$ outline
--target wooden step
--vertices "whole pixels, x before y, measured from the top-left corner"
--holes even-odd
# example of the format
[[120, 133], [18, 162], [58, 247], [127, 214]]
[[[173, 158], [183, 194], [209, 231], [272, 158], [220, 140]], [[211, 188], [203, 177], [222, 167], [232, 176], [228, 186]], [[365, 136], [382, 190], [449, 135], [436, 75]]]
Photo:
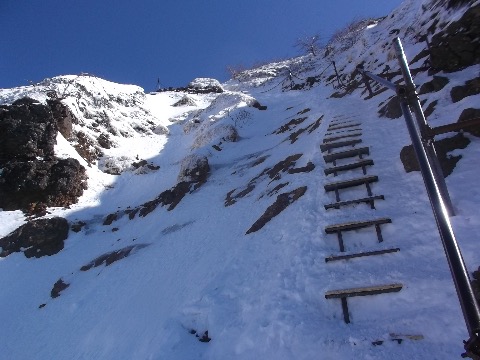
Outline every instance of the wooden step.
[[362, 136], [362, 134], [360, 131], [359, 133], [353, 134], [342, 135], [340, 136], [328, 138], [324, 138], [323, 142], [324, 144], [338, 140], [345, 138], [349, 138], [353, 137]]
[[346, 223], [336, 224], [325, 227], [325, 233], [330, 234], [336, 233], [339, 231], [351, 231], [356, 230], [374, 225], [378, 225], [390, 223], [392, 222], [390, 218], [380, 218], [371, 220], [363, 221], [359, 221]]
[[355, 139], [351, 140], [338, 142], [333, 142], [325, 144], [321, 144], [320, 147], [321, 151], [323, 152], [336, 148], [347, 146], [353, 146], [362, 142], [362, 140], [360, 139]]
[[366, 187], [368, 197], [372, 197], [373, 195], [370, 185], [370, 183], [378, 181], [378, 176], [373, 176], [369, 176], [361, 178], [353, 179], [342, 181], [331, 183], [324, 185], [325, 191], [334, 191], [336, 200], [337, 203], [341, 202], [339, 191], [341, 189], [352, 187], [364, 184]]
[[329, 131], [333, 131], [343, 129], [358, 126], [362, 125], [359, 123], [352, 123], [354, 124], [337, 125], [333, 125], [335, 126], [330, 125], [327, 130]]
[[328, 291], [324, 294], [326, 299], [341, 299], [342, 309], [345, 323], [350, 323], [350, 315], [349, 315], [347, 298], [359, 296], [368, 296], [381, 294], [386, 293], [399, 292], [403, 288], [403, 284], [397, 283], [393, 283], [395, 284], [390, 284], [374, 286], [355, 288]]
[[353, 129], [347, 129], [334, 132], [331, 132], [325, 133], [325, 136], [331, 136], [336, 135], [340, 136], [344, 134], [345, 133], [357, 132], [361, 130], [360, 128], [357, 128]]
[[341, 181], [329, 183], [324, 185], [324, 189], [328, 192], [329, 191], [333, 191], [336, 189], [341, 189], [358, 186], [367, 183], [377, 182], [378, 180], [378, 176], [374, 175], [370, 175], [365, 177], [352, 179]]
[[363, 173], [366, 174], [366, 166], [370, 166], [374, 165], [374, 164], [373, 160], [369, 159], [365, 159], [365, 160], [358, 161], [353, 163], [344, 165], [331, 167], [324, 170], [325, 175], [334, 174], [334, 176], [336, 176], [338, 172], [350, 170], [358, 168], [362, 168], [363, 169]]
[[345, 231], [351, 231], [356, 230], [367, 227], [374, 226], [376, 232], [377, 238], [379, 243], [383, 242], [383, 237], [381, 231], [380, 225], [382, 224], [391, 223], [391, 219], [387, 218], [380, 218], [378, 219], [346, 223], [332, 225], [325, 227], [325, 232], [328, 234], [337, 234], [338, 243], [340, 252], [345, 252], [345, 249], [342, 232]]
[[376, 196], [372, 196], [364, 198], [351, 200], [343, 201], [338, 202], [325, 205], [324, 206], [326, 210], [333, 209], [338, 209], [343, 206], [346, 206], [354, 204], [365, 203], [370, 204], [372, 209], [375, 209], [374, 202], [376, 200], [384, 200], [384, 196], [382, 195], [378, 195]]
[[392, 249], [388, 249], [373, 251], [371, 251], [356, 253], [344, 255], [333, 255], [325, 258], [325, 262], [329, 262], [343, 260], [348, 260], [350, 259], [363, 257], [380, 255], [385, 254], [392, 253], [400, 251], [400, 249], [398, 248], [390, 248]]
[[357, 148], [345, 151], [328, 154], [324, 155], [324, 161], [327, 163], [332, 162], [336, 160], [352, 157], [357, 156], [362, 157], [362, 155], [369, 155], [369, 149], [368, 147], [365, 147], [361, 148]]

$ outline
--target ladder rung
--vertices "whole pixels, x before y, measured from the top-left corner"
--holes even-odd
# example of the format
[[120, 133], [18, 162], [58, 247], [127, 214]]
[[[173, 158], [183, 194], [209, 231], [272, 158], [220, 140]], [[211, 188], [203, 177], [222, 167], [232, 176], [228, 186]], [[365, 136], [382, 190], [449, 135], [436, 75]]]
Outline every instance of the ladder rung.
[[378, 219], [346, 223], [336, 224], [325, 227], [325, 233], [330, 234], [336, 233], [339, 231], [346, 231], [355, 230], [375, 225], [390, 223], [392, 222], [390, 218], [380, 218]]
[[342, 189], [356, 186], [368, 183], [377, 182], [378, 180], [378, 176], [374, 175], [370, 176], [342, 181], [341, 181], [330, 183], [324, 185], [324, 189], [328, 192], [329, 191], [333, 191], [336, 189]]
[[323, 156], [326, 163], [331, 162], [335, 160], [347, 158], [356, 156], [365, 155], [369, 155], [369, 149], [368, 147], [364, 147], [362, 148], [358, 148], [340, 152], [335, 153], [327, 154]]
[[334, 142], [320, 145], [320, 148], [322, 152], [332, 149], [347, 146], [352, 146], [362, 142], [362, 140], [360, 139], [355, 139], [351, 140], [338, 142]]
[[391, 284], [375, 286], [355, 288], [328, 291], [324, 294], [326, 299], [337, 298], [342, 298], [360, 296], [375, 295], [383, 293], [398, 292], [403, 288], [403, 284], [398, 283], [394, 284]]
[[341, 129], [357, 126], [359, 126], [362, 124], [358, 123], [352, 123], [354, 124], [338, 125], [339, 126], [333, 125], [335, 126], [330, 125], [328, 129], [328, 131], [340, 130]]
[[343, 171], [350, 170], [358, 168], [362, 168], [366, 166], [370, 166], [374, 164], [373, 160], [369, 159], [365, 159], [365, 160], [358, 161], [354, 163], [338, 166], [331, 167], [324, 170], [325, 175], [327, 175], [338, 172]]
[[323, 142], [324, 144], [327, 143], [335, 141], [340, 139], [353, 137], [360, 136], [363, 134], [361, 133], [358, 133], [354, 134], [342, 135], [340, 136], [328, 138], [324, 138]]
[[358, 199], [350, 200], [333, 203], [325, 205], [324, 206], [326, 210], [334, 208], [338, 208], [342, 206], [347, 206], [347, 205], [363, 203], [372, 203], [376, 200], [384, 200], [384, 196], [382, 195], [376, 195], [378, 196], [374, 196]]
[[341, 260], [345, 260], [362, 257], [379, 255], [397, 252], [401, 250], [398, 248], [393, 248], [391, 249], [387, 249], [375, 251], [372, 251], [357, 253], [345, 255], [333, 255], [325, 258], [325, 262], [337, 261]]

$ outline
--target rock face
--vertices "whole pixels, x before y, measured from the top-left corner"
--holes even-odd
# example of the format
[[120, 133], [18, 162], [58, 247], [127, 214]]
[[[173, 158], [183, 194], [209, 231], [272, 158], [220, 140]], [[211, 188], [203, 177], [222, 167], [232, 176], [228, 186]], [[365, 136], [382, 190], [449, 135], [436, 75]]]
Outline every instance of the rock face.
[[[472, 119], [479, 118], [480, 118], [480, 109], [470, 108], [466, 108], [468, 109], [463, 110], [459, 117], [458, 121], [456, 122], [461, 122]], [[476, 124], [478, 125], [473, 125], [468, 127], [464, 129], [465, 132], [469, 132], [471, 134], [477, 137], [480, 137], [480, 125]]]
[[187, 88], [190, 92], [197, 93], [220, 93], [224, 92], [224, 90], [218, 80], [209, 78], [197, 78], [195, 79], [189, 83]]
[[3, 249], [0, 253], [0, 257], [5, 257], [14, 252], [23, 252], [27, 258], [35, 257], [37, 258], [48, 255], [49, 256], [57, 253], [64, 248], [64, 240], [68, 237], [69, 227], [67, 220], [59, 217], [55, 217], [48, 219], [42, 219], [31, 221], [17, 229], [5, 237], [0, 240], [0, 247]]
[[6, 210], [26, 209], [30, 205], [36, 203], [42, 203], [48, 206], [67, 206], [76, 202], [86, 188], [86, 181], [85, 168], [75, 159], [70, 158], [48, 161], [10, 162], [5, 165], [0, 177], [0, 207]]
[[57, 127], [51, 111], [48, 107], [28, 98], [24, 98], [14, 102], [11, 106], [4, 105], [0, 106], [0, 166], [11, 160], [24, 161], [34, 160], [38, 157], [50, 159], [54, 157], [54, 146], [56, 141]]
[[0, 208], [7, 210], [26, 209], [41, 203], [45, 206], [67, 206], [76, 202], [86, 188], [86, 170], [76, 159], [57, 159], [54, 154], [57, 132], [59, 127], [65, 137], [70, 137], [72, 125], [74, 118], [67, 108], [57, 100], [51, 100], [47, 106], [28, 98], [23, 98], [8, 106], [0, 106], [0, 166], [2, 170], [0, 174]]
[[[430, 59], [432, 68], [449, 72], [457, 71], [469, 66], [480, 63], [480, 5], [476, 5], [468, 9], [465, 13], [459, 20], [452, 23], [444, 30], [433, 36], [430, 45]], [[462, 1], [458, 1], [454, 3], [459, 3]]]
[[[464, 137], [462, 133], [460, 133], [452, 137], [443, 139], [435, 142], [435, 145], [442, 170], [445, 177], [449, 176], [462, 156], [461, 155], [455, 156], [450, 155], [447, 153], [457, 149], [464, 149], [470, 142], [469, 138]], [[403, 148], [400, 153], [400, 158], [406, 172], [416, 171], [420, 171], [420, 169], [412, 145], [408, 145]]]

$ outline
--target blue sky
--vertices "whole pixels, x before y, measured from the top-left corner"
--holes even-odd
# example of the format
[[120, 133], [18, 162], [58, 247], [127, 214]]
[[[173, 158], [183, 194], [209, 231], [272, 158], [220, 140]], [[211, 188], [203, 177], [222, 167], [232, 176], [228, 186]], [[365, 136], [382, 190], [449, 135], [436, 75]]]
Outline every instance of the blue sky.
[[15, 0], [0, 0], [0, 89], [23, 85], [57, 75], [87, 72], [115, 82], [137, 84], [149, 91], [155, 89], [158, 77], [163, 86], [183, 86], [196, 77], [213, 77], [222, 81], [228, 78], [226, 70], [227, 65], [239, 65], [250, 66], [254, 63], [294, 56], [299, 52], [292, 46], [297, 38], [319, 32], [326, 42], [333, 32], [355, 18], [376, 17], [386, 15], [400, 4], [402, 0], [244, 0], [240, 1], [224, 0], [50, 0], [35, 1]]

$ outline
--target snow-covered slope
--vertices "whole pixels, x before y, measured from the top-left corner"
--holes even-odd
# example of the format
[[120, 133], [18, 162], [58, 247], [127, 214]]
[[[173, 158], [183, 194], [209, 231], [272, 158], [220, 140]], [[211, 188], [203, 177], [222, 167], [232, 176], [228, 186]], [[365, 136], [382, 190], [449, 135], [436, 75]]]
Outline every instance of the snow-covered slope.
[[[364, 29], [350, 48], [335, 42], [328, 57], [313, 58], [306, 56], [248, 71], [223, 85], [223, 93], [190, 93], [170, 91], [146, 94], [136, 86], [116, 84], [89, 76], [61, 76], [30, 87], [0, 90], [0, 102], [6, 105], [25, 95], [46, 102], [48, 91], [54, 91], [77, 117], [73, 133], [87, 136], [99, 160], [86, 162], [75, 150], [76, 138], [67, 140], [59, 133], [55, 151], [58, 156], [78, 158], [87, 169], [88, 188], [78, 202], [69, 208], [49, 208], [47, 217], [62, 216], [76, 229], [70, 231], [63, 250], [52, 256], [28, 259], [20, 252], [0, 259], [0, 326], [1, 332], [0, 359], [453, 359], [463, 352], [462, 340], [468, 337], [451, 277], [419, 172], [406, 173], [399, 157], [401, 149], [410, 143], [403, 119], [379, 118], [378, 111], [393, 94], [385, 91], [367, 100], [364, 88], [336, 89], [332, 59], [344, 81], [351, 84], [356, 65], [363, 62], [366, 69], [379, 74], [388, 66], [393, 73], [398, 67], [388, 50], [393, 34], [401, 37], [410, 60], [427, 46], [416, 36], [438, 19], [443, 26], [461, 16], [466, 8], [449, 9], [423, 1], [409, 0], [377, 25]], [[359, 147], [366, 146], [375, 165], [367, 167], [367, 175], [377, 175], [379, 181], [371, 184], [372, 193], [386, 198], [375, 202], [375, 210], [365, 203], [326, 211], [323, 205], [335, 202], [335, 193], [324, 191], [325, 184], [363, 176], [362, 169], [349, 170], [334, 177], [323, 172], [332, 165], [325, 162], [320, 147], [327, 138], [361, 133]], [[452, 221], [467, 264], [472, 271], [480, 265], [478, 247], [480, 191], [478, 187], [480, 139], [465, 132], [470, 144], [449, 154], [462, 156], [447, 182], [457, 214]], [[447, 87], [421, 96], [428, 104], [438, 101], [428, 121], [434, 126], [454, 122], [464, 109], [478, 107], [479, 94], [454, 103], [449, 96], [452, 88], [479, 75], [479, 64], [457, 72], [436, 74], [449, 79]], [[373, 227], [344, 233], [346, 253], [401, 249], [387, 254], [326, 263], [325, 258], [339, 253], [337, 235], [324, 233], [327, 225], [389, 217], [391, 223], [381, 225], [383, 242], [379, 244]], [[340, 299], [325, 299], [327, 291], [385, 284], [403, 284], [400, 292], [351, 298], [348, 302], [351, 324], [345, 324]], [[165, 200], [186, 179], [184, 171], [206, 157], [210, 169], [207, 180], [187, 189], [174, 207]], [[0, 238], [29, 220], [21, 211], [0, 211]], [[366, 197], [365, 185], [340, 191], [341, 200]], [[415, 82], [420, 86], [432, 79], [426, 70], [417, 72]], [[54, 299], [50, 291], [60, 279], [67, 285]], [[334, 131], [341, 124], [355, 126]], [[337, 165], [349, 163], [353, 159], [343, 159]]]

